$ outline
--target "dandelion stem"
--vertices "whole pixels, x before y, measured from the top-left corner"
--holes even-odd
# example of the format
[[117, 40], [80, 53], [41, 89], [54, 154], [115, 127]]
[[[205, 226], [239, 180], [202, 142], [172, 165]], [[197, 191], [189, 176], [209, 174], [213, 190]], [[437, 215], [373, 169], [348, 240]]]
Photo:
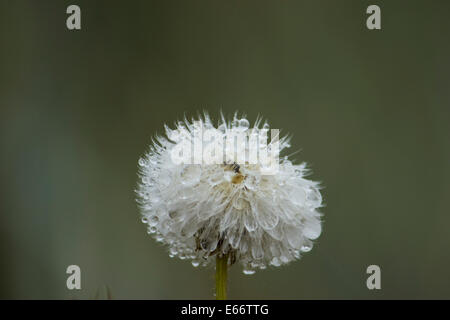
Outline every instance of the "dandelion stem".
[[216, 259], [216, 299], [219, 300], [226, 300], [227, 298], [227, 270], [228, 258], [228, 254], [222, 255], [217, 254]]

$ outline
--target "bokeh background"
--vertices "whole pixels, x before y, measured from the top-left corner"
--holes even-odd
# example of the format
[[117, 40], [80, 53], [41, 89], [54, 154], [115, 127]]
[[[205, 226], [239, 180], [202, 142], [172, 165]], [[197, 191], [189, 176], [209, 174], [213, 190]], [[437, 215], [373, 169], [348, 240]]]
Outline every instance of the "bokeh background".
[[[214, 290], [213, 269], [194, 269], [189, 262], [169, 258], [166, 249], [149, 237], [140, 219], [134, 197], [138, 161], [156, 133], [162, 133], [163, 125], [206, 109], [216, 120], [221, 109], [227, 115], [239, 110], [253, 120], [261, 114], [271, 125], [293, 135], [292, 151], [301, 150], [295, 157], [310, 164], [313, 179], [323, 181], [325, 202], [323, 232], [312, 251], [290, 266], [262, 271], [252, 276], [242, 275], [240, 266], [231, 268], [229, 298], [239, 299], [450, 299], [450, 218], [448, 201], [450, 193], [450, 26], [448, 1], [311, 1], [205, 1], [61, 1], [1, 0], [0, 11], [0, 195], [0, 299], [89, 299], [108, 286], [114, 299], [211, 299]], [[365, 27], [367, 5], [375, 3], [382, 8], [382, 31], [370, 31]], [[71, 3], [82, 7], [82, 31], [66, 30], [66, 8]], [[366, 268], [373, 263], [382, 267], [382, 290], [369, 291], [366, 287]], [[66, 268], [75, 263], [82, 269], [82, 291], [66, 290]]]

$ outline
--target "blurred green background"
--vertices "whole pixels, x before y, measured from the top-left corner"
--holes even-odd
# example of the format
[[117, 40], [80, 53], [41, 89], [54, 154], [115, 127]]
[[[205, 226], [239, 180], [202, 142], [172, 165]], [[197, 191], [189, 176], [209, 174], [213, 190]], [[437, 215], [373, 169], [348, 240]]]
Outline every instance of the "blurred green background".
[[[106, 284], [116, 299], [211, 299], [214, 290], [213, 268], [195, 269], [186, 261], [170, 259], [165, 249], [148, 236], [139, 216], [134, 197], [138, 157], [146, 150], [154, 133], [162, 133], [163, 125], [207, 109], [216, 120], [221, 108], [227, 115], [237, 110], [246, 113], [252, 122], [260, 113], [274, 127], [293, 134], [292, 151], [301, 150], [295, 157], [310, 164], [313, 179], [324, 182], [324, 230], [312, 251], [288, 266], [261, 271], [252, 276], [242, 275], [240, 266], [231, 269], [229, 298], [239, 299], [363, 299], [450, 298], [450, 217], [449, 213], [450, 177], [450, 26], [448, 1], [291, 1], [49, 1], [1, 0], [0, 11], [0, 153], [0, 298], [89, 299]], [[365, 25], [367, 5], [377, 3], [382, 9], [382, 31], [368, 31]], [[82, 31], [71, 31], [66, 29], [66, 8], [71, 3], [82, 7]], [[66, 290], [66, 268], [75, 263], [82, 269], [82, 291]], [[382, 291], [366, 289], [366, 268], [373, 263], [382, 267]]]

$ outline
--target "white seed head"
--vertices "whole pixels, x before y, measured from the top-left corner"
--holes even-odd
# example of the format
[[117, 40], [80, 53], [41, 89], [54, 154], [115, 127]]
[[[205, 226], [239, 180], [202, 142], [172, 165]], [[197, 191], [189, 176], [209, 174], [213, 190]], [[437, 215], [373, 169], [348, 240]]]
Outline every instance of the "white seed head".
[[[216, 255], [227, 255], [229, 265], [239, 261], [244, 266], [244, 273], [252, 274], [256, 268], [265, 269], [268, 265], [280, 266], [299, 258], [303, 252], [309, 252], [312, 247], [312, 241], [321, 234], [321, 215], [318, 209], [323, 205], [318, 183], [304, 178], [308, 171], [305, 163], [293, 164], [286, 156], [279, 159], [279, 154], [273, 147], [272, 143], [259, 145], [259, 152], [269, 151], [269, 163], [278, 165], [269, 170], [267, 166], [257, 163], [251, 163], [244, 157], [244, 163], [237, 162], [228, 146], [223, 144], [224, 153], [219, 155], [215, 152], [215, 164], [184, 161], [178, 164], [173, 159], [174, 150], [196, 141], [199, 127], [212, 131], [224, 141], [237, 132], [260, 132], [269, 128], [267, 123], [261, 124], [259, 119], [250, 130], [248, 119], [238, 119], [236, 114], [231, 122], [225, 121], [223, 117], [217, 129], [212, 123], [208, 115], [193, 121], [184, 120], [177, 123], [175, 129], [166, 128], [166, 137], [157, 137], [146, 154], [139, 161], [139, 175], [140, 179], [136, 193], [142, 216], [142, 222], [147, 225], [149, 234], [153, 235], [157, 241], [166, 244], [169, 248], [169, 256], [192, 260], [192, 266], [206, 266], [214, 260]], [[235, 153], [249, 155], [249, 138], [246, 143], [232, 147]], [[289, 139], [283, 136], [278, 142], [280, 152], [289, 147]], [[201, 148], [193, 147], [194, 155], [211, 149], [209, 143], [202, 143]]]

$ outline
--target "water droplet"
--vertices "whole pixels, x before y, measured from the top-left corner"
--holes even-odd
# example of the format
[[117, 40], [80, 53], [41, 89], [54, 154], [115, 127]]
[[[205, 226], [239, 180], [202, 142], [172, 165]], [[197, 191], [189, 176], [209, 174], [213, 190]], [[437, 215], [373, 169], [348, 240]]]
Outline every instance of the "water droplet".
[[243, 118], [244, 119], [239, 120], [239, 126], [245, 129], [248, 129], [250, 124], [249, 125], [249, 121], [247, 119]]
[[147, 166], [147, 162], [142, 158], [141, 157], [138, 161], [139, 166], [144, 167], [146, 167]]
[[193, 260], [192, 263], [193, 267], [198, 267], [200, 264], [201, 263], [197, 260]]
[[179, 220], [181, 218], [181, 214], [177, 211], [170, 211], [168, 214], [170, 218], [171, 219], [175, 220]]
[[245, 275], [253, 275], [255, 272], [255, 270], [249, 269], [244, 269], [243, 272]]
[[142, 217], [141, 220], [142, 223], [147, 224], [148, 220], [146, 217]]
[[169, 139], [173, 141], [178, 142], [180, 138], [180, 134], [178, 130], [173, 130], [169, 132], [168, 137]]
[[270, 263], [272, 266], [279, 267], [281, 264], [278, 258], [276, 257], [274, 257], [271, 261]]
[[149, 220], [148, 221], [148, 222], [151, 227], [155, 227], [158, 223], [159, 222], [159, 218], [158, 217], [154, 215], [155, 216], [151, 216]]
[[219, 130], [223, 132], [225, 132], [227, 128], [226, 126], [227, 125], [223, 123], [218, 127], [218, 131]]
[[311, 251], [312, 247], [311, 245], [304, 245], [301, 247], [301, 251], [303, 252], [307, 252]]
[[313, 240], [319, 237], [321, 233], [321, 226], [320, 221], [316, 220], [312, 220], [314, 221], [306, 221], [305, 225], [304, 236], [309, 239]]
[[254, 218], [251, 212], [249, 211], [248, 210], [244, 217], [244, 225], [247, 230], [247, 231], [252, 232], [258, 227], [257, 221]]
[[206, 250], [208, 247], [209, 243], [207, 239], [203, 239], [200, 241], [200, 245], [202, 249]]
[[252, 245], [252, 250], [251, 248], [253, 258], [256, 260], [257, 260], [261, 259], [264, 255], [264, 252], [262, 246], [261, 248], [261, 243], [256, 243]]
[[156, 233], [157, 229], [156, 227], [152, 226], [149, 228], [148, 227], [148, 232], [149, 234], [153, 234]]

